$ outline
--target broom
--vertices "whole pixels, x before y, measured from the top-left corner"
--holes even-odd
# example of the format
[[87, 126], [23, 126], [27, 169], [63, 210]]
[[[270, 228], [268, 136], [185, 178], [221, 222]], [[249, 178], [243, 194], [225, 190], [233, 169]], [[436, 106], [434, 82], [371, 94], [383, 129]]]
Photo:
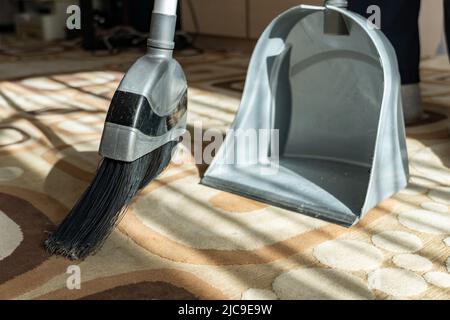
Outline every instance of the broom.
[[172, 57], [174, 45], [173, 40], [175, 31], [177, 0], [156, 0], [153, 11], [147, 54], [135, 62], [125, 75], [111, 102], [107, 115], [100, 146], [100, 153], [103, 157], [94, 179], [64, 220], [45, 242], [45, 246], [50, 253], [64, 256], [70, 259], [82, 259], [98, 250], [109, 235], [125, 212], [127, 207], [137, 193], [159, 175], [170, 162], [173, 151], [186, 127], [187, 99], [187, 89], [186, 78], [180, 65]]

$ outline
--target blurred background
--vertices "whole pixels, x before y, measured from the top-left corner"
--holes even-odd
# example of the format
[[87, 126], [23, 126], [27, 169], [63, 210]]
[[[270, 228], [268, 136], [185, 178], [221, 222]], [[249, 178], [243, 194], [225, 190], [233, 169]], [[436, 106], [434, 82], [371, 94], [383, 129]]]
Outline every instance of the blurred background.
[[[31, 41], [42, 41], [42, 46], [49, 45], [55, 41], [77, 40], [76, 44], [87, 50], [108, 50], [113, 51], [131, 47], [141, 47], [149, 27], [150, 12], [153, 5], [153, 0], [122, 0], [116, 1], [100, 0], [0, 0], [0, 29], [3, 38], [13, 36], [18, 43], [25, 44]], [[179, 10], [178, 36], [177, 40], [178, 50], [194, 45], [201, 48], [252, 50], [255, 41], [270, 21], [281, 12], [300, 3], [321, 5], [324, 0], [226, 0], [182, 0]], [[422, 55], [425, 59], [443, 53], [444, 45], [443, 0], [423, 0], [420, 22], [421, 27]], [[80, 5], [82, 18], [82, 30], [68, 30], [65, 25], [69, 15], [65, 12], [69, 5]], [[3, 50], [7, 50], [9, 42], [4, 39], [1, 43]]]

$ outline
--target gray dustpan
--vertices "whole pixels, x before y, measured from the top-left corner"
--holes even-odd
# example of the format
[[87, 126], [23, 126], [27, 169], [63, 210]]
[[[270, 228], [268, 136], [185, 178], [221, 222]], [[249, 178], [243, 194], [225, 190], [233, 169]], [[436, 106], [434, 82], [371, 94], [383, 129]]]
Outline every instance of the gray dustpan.
[[[353, 225], [373, 207], [406, 186], [409, 174], [400, 91], [400, 78], [395, 52], [386, 37], [360, 16], [345, 9], [345, 1], [335, 0], [336, 6], [328, 5], [322, 7], [302, 5], [291, 9], [278, 16], [266, 29], [258, 42], [251, 59], [241, 105], [232, 127], [216, 156], [203, 177], [202, 184], [347, 226]], [[257, 143], [243, 143], [256, 130]]]

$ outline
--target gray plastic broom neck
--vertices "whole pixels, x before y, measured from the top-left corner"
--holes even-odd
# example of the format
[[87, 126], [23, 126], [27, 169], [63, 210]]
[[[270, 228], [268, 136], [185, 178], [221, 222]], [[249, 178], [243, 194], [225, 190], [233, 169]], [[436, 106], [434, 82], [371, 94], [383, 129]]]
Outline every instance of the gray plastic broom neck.
[[176, 15], [178, 0], [156, 0], [155, 3], [151, 18], [150, 34], [147, 43], [149, 54], [167, 57], [171, 57], [175, 45], [174, 40], [177, 17]]

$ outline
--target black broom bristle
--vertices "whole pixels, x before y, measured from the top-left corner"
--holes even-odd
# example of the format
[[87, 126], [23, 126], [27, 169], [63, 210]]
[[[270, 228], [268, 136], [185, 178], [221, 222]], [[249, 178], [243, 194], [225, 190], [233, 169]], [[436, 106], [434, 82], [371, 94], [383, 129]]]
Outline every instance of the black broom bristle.
[[98, 250], [112, 231], [114, 227], [125, 213], [127, 207], [135, 195], [162, 172], [168, 165], [171, 159], [172, 152], [178, 142], [172, 141], [157, 149], [142, 158], [130, 163], [104, 158], [93, 180], [90, 185], [66, 217], [58, 227], [56, 231], [51, 234], [44, 243], [49, 253], [61, 255], [74, 260], [82, 259]]

